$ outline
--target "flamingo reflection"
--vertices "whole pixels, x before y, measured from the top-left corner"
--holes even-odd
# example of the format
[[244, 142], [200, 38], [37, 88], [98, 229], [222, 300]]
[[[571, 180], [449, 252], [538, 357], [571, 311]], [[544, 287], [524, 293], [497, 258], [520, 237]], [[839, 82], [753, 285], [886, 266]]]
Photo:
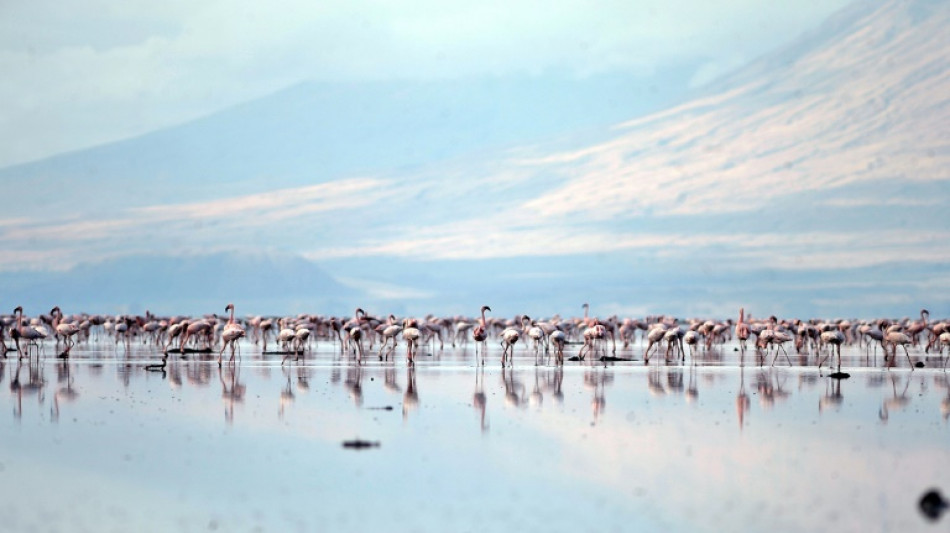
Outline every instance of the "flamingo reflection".
[[475, 410], [478, 411], [480, 420], [480, 428], [482, 433], [487, 432], [488, 428], [486, 420], [486, 416], [487, 398], [484, 391], [484, 366], [480, 366], [476, 373], [475, 389], [473, 396], [472, 404]]
[[698, 398], [699, 392], [696, 383], [696, 375], [697, 369], [695, 365], [691, 365], [689, 368], [689, 372], [688, 383], [686, 390], [686, 398], [687, 402], [691, 403], [695, 402]]
[[240, 366], [227, 365], [225, 369], [219, 368], [218, 372], [220, 381], [222, 388], [222, 393], [221, 397], [224, 403], [224, 407], [225, 419], [229, 424], [233, 424], [235, 407], [236, 403], [243, 403], [246, 390], [246, 386], [240, 382]]
[[502, 366], [502, 379], [505, 391], [505, 400], [506, 404], [515, 407], [520, 407], [524, 406], [524, 402], [525, 388], [523, 383], [517, 379], [514, 370], [510, 370]]
[[829, 408], [839, 408], [843, 401], [843, 396], [841, 392], [841, 382], [845, 380], [828, 378], [826, 382], [826, 392], [819, 400], [819, 413], [820, 413]]
[[36, 395], [38, 404], [42, 405], [45, 398], [44, 391], [46, 382], [43, 376], [42, 365], [38, 364], [34, 365], [33, 360], [28, 360], [27, 372], [28, 378], [27, 383], [21, 383], [20, 378], [20, 373], [22, 365], [18, 359], [17, 368], [11, 379], [10, 386], [10, 390], [16, 397], [16, 402], [14, 406], [14, 417], [19, 420], [22, 418], [23, 410], [22, 402], [24, 396]]
[[404, 421], [406, 421], [410, 412], [416, 410], [418, 407], [419, 399], [416, 386], [415, 370], [415, 366], [407, 366], [407, 387], [403, 397], [402, 412]]
[[902, 391], [899, 395], [897, 392], [897, 382], [900, 380], [896, 374], [889, 375], [892, 386], [893, 396], [884, 400], [879, 411], [879, 418], [881, 422], [887, 424], [891, 410], [903, 410], [910, 402], [910, 398], [906, 397], [910, 382], [908, 378]]
[[540, 384], [540, 369], [537, 367], [535, 367], [535, 381], [533, 389], [528, 398], [528, 403], [533, 406], [537, 407], [539, 409], [541, 408], [543, 401], [543, 395], [541, 391]]
[[[946, 423], [950, 417], [950, 378], [947, 374], [943, 374], [942, 379], [935, 376], [934, 379], [936, 384], [943, 387], [946, 391], [946, 395], [941, 400], [940, 407], [941, 415]], [[937, 382], [939, 378], [941, 382]]]
[[293, 403], [295, 399], [291, 377], [290, 369], [285, 368], [283, 371], [286, 377], [286, 384], [280, 393], [279, 408], [278, 412], [279, 418], [282, 420], [287, 407]]
[[746, 413], [749, 411], [751, 405], [751, 401], [745, 388], [744, 379], [744, 366], [740, 366], [739, 372], [740, 374], [740, 382], [736, 399], [736, 408], [740, 430], [741, 431], [744, 427], [744, 421]]
[[78, 399], [79, 393], [72, 387], [73, 379], [71, 373], [71, 367], [64, 361], [60, 367], [61, 375], [58, 377], [60, 382], [65, 381], [65, 386], [58, 388], [54, 394], [53, 401], [51, 408], [51, 421], [58, 422], [60, 411], [60, 402], [67, 403], [73, 403]]
[[362, 366], [358, 366], [354, 367], [348, 367], [346, 374], [346, 378], [343, 383], [356, 407], [361, 407], [363, 403], [362, 378]]

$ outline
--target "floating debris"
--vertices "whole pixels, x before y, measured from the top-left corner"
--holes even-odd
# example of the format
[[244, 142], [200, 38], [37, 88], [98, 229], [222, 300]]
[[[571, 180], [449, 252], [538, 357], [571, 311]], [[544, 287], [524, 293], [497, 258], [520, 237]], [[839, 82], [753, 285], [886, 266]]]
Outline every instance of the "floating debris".
[[948, 506], [948, 502], [942, 496], [939, 491], [935, 489], [931, 489], [922, 496], [919, 502], [919, 506], [921, 511], [929, 520], [934, 521], [938, 520], [946, 510]]
[[852, 376], [848, 373], [842, 372], [838, 371], [840, 372], [835, 372], [829, 375], [830, 378], [835, 379], [841, 380], [842, 379], [847, 379], [851, 377]]
[[380, 447], [380, 441], [369, 441], [358, 439], [348, 440], [343, 442], [342, 445], [345, 448], [351, 449], [360, 450], [371, 448], [375, 448]]

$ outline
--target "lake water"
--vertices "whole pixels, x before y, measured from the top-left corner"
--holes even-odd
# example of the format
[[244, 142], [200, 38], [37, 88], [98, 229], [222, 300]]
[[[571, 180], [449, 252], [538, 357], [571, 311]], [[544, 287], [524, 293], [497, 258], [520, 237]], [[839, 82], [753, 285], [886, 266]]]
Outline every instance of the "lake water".
[[[567, 362], [562, 369], [536, 360], [520, 346], [513, 369], [499, 367], [500, 349], [492, 345], [486, 367], [475, 368], [472, 349], [423, 352], [414, 368], [407, 368], [401, 347], [395, 362], [370, 359], [360, 368], [332, 344], [322, 343], [303, 361], [286, 363], [245, 344], [239, 363], [221, 369], [209, 358], [172, 356], [164, 373], [144, 370], [159, 357], [150, 347], [135, 346], [129, 354], [108, 344], [76, 349], [67, 363], [52, 356], [18, 362], [12, 355], [0, 365], [0, 531], [658, 531], [816, 531], [902, 531], [947, 529], [950, 517], [930, 523], [918, 510], [918, 499], [930, 487], [950, 492], [950, 379], [937, 358], [925, 359], [926, 369], [881, 368], [881, 355], [867, 362], [861, 349], [844, 350], [849, 380], [834, 380], [799, 358], [771, 367], [728, 346], [698, 358], [697, 364], [669, 365], [661, 360], [609, 363]], [[343, 442], [359, 438], [379, 445], [363, 449], [344, 448]]]

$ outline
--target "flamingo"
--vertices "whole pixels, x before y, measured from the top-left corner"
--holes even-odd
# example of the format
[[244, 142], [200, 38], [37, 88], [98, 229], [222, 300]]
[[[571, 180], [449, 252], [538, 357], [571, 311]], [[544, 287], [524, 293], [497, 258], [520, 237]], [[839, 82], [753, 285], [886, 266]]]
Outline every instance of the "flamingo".
[[234, 304], [230, 303], [226, 306], [225, 311], [230, 311], [230, 317], [222, 332], [222, 337], [223, 343], [218, 359], [218, 363], [219, 369], [222, 365], [222, 354], [229, 344], [231, 348], [231, 357], [228, 363], [233, 363], [235, 356], [235, 342], [239, 339], [245, 337], [246, 333], [245, 328], [236, 322], [234, 316]]
[[[509, 327], [502, 331], [502, 340], [500, 344], [503, 346], [502, 363], [503, 368], [507, 361], [509, 365], [513, 365], [514, 346], [519, 340], [521, 335], [521, 331], [513, 327]], [[508, 359], [509, 349], [511, 353], [511, 360]]]
[[547, 352], [546, 339], [546, 335], [543, 329], [537, 325], [535, 321], [530, 321], [531, 326], [527, 328], [527, 336], [534, 341], [534, 346], [536, 361], [541, 347], [544, 346], [544, 351]]
[[[598, 341], [606, 339], [607, 330], [605, 326], [601, 324], [595, 319], [591, 319], [585, 318], [588, 327], [583, 331], [584, 343], [578, 354], [578, 359], [584, 360], [586, 356], [584, 353], [585, 347], [590, 355], [595, 351], [595, 347]], [[585, 315], [587, 314], [585, 307]]]
[[363, 350], [361, 342], [362, 334], [361, 324], [364, 317], [366, 316], [365, 311], [360, 308], [356, 308], [354, 315], [354, 320], [355, 324], [350, 327], [347, 333], [349, 339], [356, 342], [357, 348], [357, 358], [358, 364], [361, 364], [363, 354]]
[[407, 364], [412, 365], [414, 364], [414, 348], [421, 337], [421, 333], [417, 326], [417, 322], [413, 319], [407, 318], [404, 321], [402, 333], [404, 339], [407, 343]]
[[[397, 343], [397, 335], [403, 330], [402, 326], [395, 324], [396, 320], [394, 315], [390, 314], [388, 318], [389, 324], [382, 330], [383, 342], [380, 347], [378, 355], [380, 360], [383, 360], [383, 352], [390, 339], [392, 339], [393, 343], [392, 349], [395, 350]], [[388, 351], [386, 357], [388, 360]]]
[[774, 366], [779, 348], [783, 352], [790, 366], [793, 366], [784, 347], [784, 343], [792, 341], [792, 337], [783, 331], [777, 329], [776, 325], [777, 319], [774, 315], [770, 317], [770, 324], [769, 328], [763, 330], [759, 335], [757, 343], [758, 347], [769, 349], [767, 348], [773, 345], [778, 345], [770, 366]]
[[906, 346], [912, 343], [912, 339], [910, 337], [899, 330], [899, 325], [896, 330], [894, 325], [885, 332], [882, 343], [885, 347], [885, 361], [887, 357], [886, 348], [888, 344], [892, 345], [893, 357], [896, 360], [896, 355], [897, 345], [901, 345], [904, 350], [912, 372], [914, 368], [913, 362], [910, 357]]
[[60, 307], [56, 306], [49, 312], [53, 318], [53, 327], [56, 332], [57, 336], [63, 336], [65, 347], [63, 354], [63, 358], [67, 357], [71, 348], [74, 344], [71, 340], [71, 338], [80, 332], [80, 328], [74, 323], [61, 323], [63, 315], [61, 311]]
[[845, 340], [845, 335], [840, 330], [836, 329], [836, 330], [827, 331], [821, 333], [820, 338], [822, 343], [832, 345], [831, 352], [819, 361], [818, 369], [820, 370], [821, 366], [825, 359], [826, 359], [834, 354], [836, 348], [838, 361], [837, 372], [840, 373], [841, 361], [841, 354], [840, 349], [841, 345]]
[[182, 331], [179, 349], [180, 353], [184, 355], [185, 345], [190, 337], [210, 333], [212, 330], [212, 325], [208, 322], [204, 320], [198, 320], [194, 322], [188, 322]]
[[273, 319], [267, 318], [269, 319], [264, 319], [259, 322], [260, 331], [262, 340], [262, 353], [266, 353], [267, 341], [268, 336], [269, 332], [273, 329], [274, 325]]
[[695, 364], [695, 351], [698, 345], [699, 339], [699, 334], [694, 330], [688, 330], [683, 336], [682, 340], [686, 345], [690, 347], [690, 351], [692, 363]]
[[485, 345], [488, 334], [485, 316], [485, 311], [491, 311], [490, 307], [486, 305], [483, 305], [480, 310], [481, 317], [477, 326], [473, 330], [473, 338], [476, 344], [476, 364], [477, 366], [478, 349], [478, 345], [482, 344], [482, 363], [484, 366], [485, 360]]
[[280, 344], [282, 351], [287, 352], [289, 351], [289, 344], [295, 341], [296, 330], [285, 323], [289, 320], [283, 318], [278, 321], [279, 325], [277, 340]]
[[666, 332], [666, 326], [661, 323], [653, 326], [647, 333], [648, 345], [644, 355], [645, 363], [649, 361], [649, 355], [651, 348], [655, 345], [657, 345], [657, 354], [659, 349], [659, 343], [663, 338]]
[[183, 330], [187, 327], [189, 321], [186, 320], [169, 325], [167, 332], [166, 342], [163, 348], [163, 352], [167, 353], [169, 345], [171, 345], [172, 341], [179, 337]]
[[304, 325], [298, 325], [295, 330], [294, 340], [292, 346], [295, 353], [303, 353], [311, 334], [311, 330]]
[[14, 314], [17, 318], [17, 325], [12, 334], [16, 345], [19, 358], [22, 358], [22, 354], [19, 341], [21, 338], [27, 340], [27, 355], [29, 355], [29, 349], [30, 345], [36, 345], [37, 340], [45, 339], [46, 335], [42, 331], [31, 325], [23, 325], [23, 311], [22, 306], [17, 306], [14, 310]]
[[666, 360], [669, 360], [670, 351], [673, 351], [675, 357], [675, 351], [679, 351], [682, 359], [685, 359], [685, 351], [683, 350], [682, 341], [684, 334], [683, 330], [678, 326], [666, 330], [662, 340], [667, 342]]
[[740, 308], [738, 321], [735, 325], [735, 333], [736, 337], [739, 341], [741, 351], [744, 352], [746, 349], [746, 342], [751, 334], [749, 326], [744, 321], [744, 308]]
[[550, 343], [554, 346], [556, 362], [557, 365], [563, 365], [563, 360], [564, 356], [563, 352], [566, 341], [566, 334], [560, 330], [554, 330], [548, 337]]

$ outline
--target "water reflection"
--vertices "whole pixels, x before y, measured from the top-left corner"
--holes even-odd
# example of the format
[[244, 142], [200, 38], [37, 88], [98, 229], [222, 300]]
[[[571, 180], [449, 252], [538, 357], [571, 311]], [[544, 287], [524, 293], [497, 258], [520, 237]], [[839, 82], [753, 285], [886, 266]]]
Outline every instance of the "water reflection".
[[419, 398], [416, 385], [416, 370], [415, 366], [407, 366], [406, 369], [407, 383], [406, 390], [403, 396], [402, 415], [404, 421], [408, 419], [409, 413], [417, 409], [419, 404]]
[[362, 407], [363, 403], [362, 378], [363, 374], [363, 367], [361, 366], [348, 367], [346, 373], [346, 378], [344, 382], [344, 386], [348, 392], [351, 399], [356, 407]]
[[819, 413], [820, 413], [827, 409], [836, 409], [840, 407], [844, 398], [841, 390], [843, 379], [832, 379], [830, 378], [826, 380], [826, 387], [824, 395], [819, 400]]
[[479, 415], [480, 428], [483, 433], [487, 432], [488, 428], [486, 419], [487, 397], [484, 391], [484, 374], [485, 370], [483, 365], [479, 365], [475, 372], [475, 389], [473, 395], [472, 405]]
[[911, 381], [908, 377], [901, 392], [898, 395], [898, 383], [900, 380], [896, 374], [889, 375], [893, 396], [884, 399], [879, 412], [879, 417], [882, 423], [887, 423], [889, 419], [892, 410], [903, 410], [910, 402], [910, 398], [906, 397]]
[[[270, 393], [279, 397], [277, 415], [282, 420], [301, 395], [309, 395], [314, 381], [339, 387], [356, 410], [367, 408], [367, 394], [376, 395], [378, 390], [401, 397], [401, 414], [406, 421], [420, 408], [419, 386], [441, 378], [455, 379], [455, 372], [475, 382], [470, 397], [458, 397], [476, 411], [479, 431], [487, 434], [492, 408], [513, 407], [521, 411], [561, 413], [567, 397], [565, 387], [583, 387], [594, 423], [601, 422], [606, 415], [606, 393], [619, 376], [624, 376], [624, 394], [637, 389], [632, 385], [639, 380], [642, 392], [653, 399], [683, 398], [685, 402], [703, 408], [716, 409], [712, 402], [733, 385], [733, 401], [740, 431], [748, 425], [755, 395], [757, 410], [764, 415], [797, 395], [817, 399], [819, 413], [842, 410], [846, 387], [875, 397], [873, 410], [884, 425], [894, 414], [906, 412], [914, 395], [935, 397], [932, 403], [943, 421], [950, 421], [950, 381], [942, 370], [869, 369], [846, 381], [824, 377], [815, 370], [766, 366], [760, 358], [753, 367], [722, 368], [711, 363], [722, 361], [724, 350], [716, 348], [696, 351], [697, 364], [651, 364], [645, 368], [637, 365], [548, 365], [504, 367], [456, 367], [449, 373], [431, 371], [423, 364], [408, 368], [390, 361], [354, 366], [334, 352], [320, 365], [321, 352], [313, 350], [311, 359], [279, 365], [277, 359], [254, 359], [218, 368], [211, 357], [170, 358], [160, 372], [147, 373], [144, 360], [105, 357], [97, 360], [92, 353], [64, 360], [40, 357], [0, 361], [0, 382], [8, 385], [14, 419], [23, 419], [32, 403], [44, 406], [48, 397], [53, 398], [46, 411], [52, 421], [59, 421], [63, 408], [73, 409], [95, 395], [84, 395], [77, 383], [107, 384], [114, 375], [114, 383], [129, 396], [140, 389], [150, 374], [163, 380], [171, 391], [182, 392], [209, 388], [213, 382], [220, 386], [225, 422], [234, 425], [236, 409], [249, 401], [249, 390], [253, 390], [255, 399], [263, 396], [273, 372], [281, 375], [280, 385]], [[463, 350], [442, 353], [443, 360], [427, 359], [430, 365], [450, 364]], [[910, 394], [912, 380], [920, 383], [920, 393]], [[495, 405], [489, 400], [496, 393], [505, 400]], [[709, 402], [698, 404], [701, 387]], [[52, 385], [46, 374], [54, 374]]]
[[745, 417], [751, 406], [751, 401], [745, 387], [745, 382], [744, 378], [745, 374], [745, 367], [740, 365], [739, 372], [739, 384], [738, 391], [735, 402], [740, 431], [744, 428], [745, 422]]
[[232, 365], [224, 365], [223, 368], [218, 366], [218, 377], [222, 388], [221, 397], [224, 404], [224, 410], [226, 423], [233, 424], [235, 404], [239, 404], [243, 403], [246, 391], [246, 386], [240, 380], [240, 366]]
[[57, 366], [57, 382], [59, 386], [56, 390], [53, 397], [53, 404], [51, 408], [51, 421], [56, 422], [59, 420], [60, 412], [60, 404], [69, 404], [75, 402], [80, 396], [79, 392], [73, 387], [72, 366], [65, 361]]
[[[129, 360], [78, 352], [66, 362], [50, 358], [0, 361], [0, 409], [4, 444], [0, 475], [15, 462], [68, 477], [75, 466], [91, 460], [86, 479], [130, 475], [109, 486], [109, 496], [130, 507], [122, 488], [168, 477], [172, 503], [181, 494], [199, 501], [197, 494], [182, 491], [179, 474], [216, 480], [201, 486], [202, 492], [222, 491], [240, 507], [261, 501], [261, 517], [288, 498], [301, 506], [286, 472], [311, 466], [322, 501], [342, 510], [367, 489], [358, 479], [404, 479], [408, 471], [434, 499], [437, 518], [463, 512], [454, 503], [479, 498], [479, 504], [507, 517], [529, 505], [525, 493], [492, 493], [500, 478], [528, 483], [529, 492], [581, 490], [603, 501], [605, 516], [613, 513], [632, 523], [656, 508], [669, 516], [716, 516], [724, 500], [748, 517], [774, 496], [798, 516], [806, 516], [805, 507], [820, 509], [819, 517], [857, 503], [829, 492], [854, 493], [855, 480], [827, 477], [840, 463], [858, 469], [870, 462], [883, 470], [862, 471], [861, 490], [869, 488], [895, 502], [918, 488], [920, 472], [947, 473], [942, 467], [950, 418], [950, 377], [940, 369], [861, 369], [848, 380], [835, 380], [808, 369], [753, 364], [751, 349], [745, 366], [721, 366], [721, 351], [697, 349], [696, 364], [591, 364], [491, 366], [459, 364], [461, 352], [444, 351], [439, 361], [421, 355], [415, 367], [389, 361], [370, 361], [360, 367], [338, 357], [336, 345], [327, 353], [316, 349], [305, 359], [280, 366], [280, 358], [245, 357], [243, 363], [221, 367], [204, 357], [170, 358], [163, 372], [146, 371], [147, 359], [133, 354]], [[225, 448], [280, 450], [233, 468], [233, 456], [220, 457], [205, 451]], [[178, 465], [182, 458], [172, 453], [182, 441], [189, 442], [189, 468], [168, 475], [155, 465]], [[381, 445], [359, 452], [341, 448], [342, 441], [356, 437]], [[696, 490], [684, 500], [668, 489], [671, 477]], [[142, 464], [110, 451], [125, 448], [142, 449]], [[387, 498], [399, 498], [399, 486], [379, 482], [379, 492]], [[769, 494], [768, 480], [781, 479], [789, 494]], [[441, 484], [447, 470], [463, 472], [448, 485]], [[385, 509], [393, 517], [411, 505], [400, 499], [401, 507]], [[820, 529], [821, 524], [797, 524], [787, 529]], [[872, 509], [861, 512], [885, 520]], [[56, 471], [59, 458], [70, 463]], [[252, 498], [243, 487], [256, 487]], [[350, 516], [351, 524], [366, 525]]]

